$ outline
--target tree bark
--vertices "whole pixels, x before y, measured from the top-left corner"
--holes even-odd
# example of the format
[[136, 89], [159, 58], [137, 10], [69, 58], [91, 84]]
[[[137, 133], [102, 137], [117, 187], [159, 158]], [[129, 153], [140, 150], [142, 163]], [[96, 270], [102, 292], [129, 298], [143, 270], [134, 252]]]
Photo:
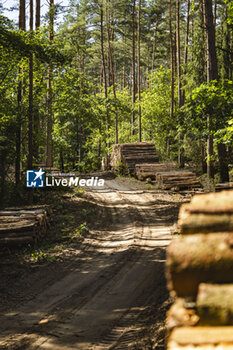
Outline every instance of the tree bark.
[[19, 5], [19, 29], [25, 30], [26, 28], [26, 19], [25, 21], [26, 12], [25, 5], [26, 7], [25, 0], [20, 0]]
[[40, 5], [40, 0], [36, 0], [36, 23], [35, 23], [37, 30], [40, 26], [40, 7], [41, 3]]
[[[178, 89], [178, 106], [180, 109], [183, 105], [182, 82], [181, 84], [181, 64], [180, 45], [180, 1], [176, 0], [176, 27], [177, 47], [177, 69]], [[180, 168], [184, 168], [184, 152], [183, 141], [184, 137], [185, 136], [180, 133], [179, 138], [180, 143], [179, 148], [179, 153], [178, 158], [179, 166]]]
[[[206, 34], [207, 67], [207, 82], [210, 82], [212, 80], [217, 79], [217, 60], [215, 48], [215, 36], [213, 19], [212, 4], [212, 0], [203, 0], [204, 23]], [[211, 117], [209, 114], [207, 117], [208, 138], [207, 141], [207, 174], [209, 178], [213, 178], [214, 174], [212, 156], [213, 158], [213, 147], [212, 124]], [[215, 67], [215, 72], [213, 69], [213, 64]]]
[[[187, 72], [188, 54], [189, 33], [190, 21], [190, 0], [187, 0], [187, 10], [186, 27], [185, 43], [184, 54], [184, 65], [183, 74], [185, 80], [186, 72]], [[184, 104], [185, 101], [185, 90], [183, 88], [182, 100]]]
[[[17, 115], [16, 136], [16, 153], [15, 174], [15, 179], [16, 185], [18, 185], [20, 181], [21, 160], [21, 137], [22, 113], [21, 109], [22, 97], [22, 80], [20, 76], [21, 74], [21, 69], [20, 67], [18, 72], [19, 80], [18, 84], [17, 103]], [[20, 0], [19, 7], [19, 29], [24, 30], [26, 29], [25, 12], [25, 0]]]
[[132, 126], [132, 130], [131, 134], [132, 136], [135, 135], [135, 115], [134, 108], [136, 100], [136, 70], [135, 63], [136, 63], [135, 56], [136, 58], [135, 50], [136, 52], [135, 45], [135, 12], [136, 2], [137, 1], [133, 0], [132, 19], [132, 118], [131, 122]]
[[138, 73], [138, 101], [139, 105], [138, 107], [138, 111], [139, 117], [138, 115], [139, 121], [139, 142], [143, 141], [142, 140], [142, 135], [141, 116], [141, 46], [140, 48], [141, 40], [141, 0], [139, 0], [138, 5], [138, 29], [137, 33], [138, 45], [137, 63]]
[[218, 74], [217, 59], [215, 41], [215, 31], [213, 19], [212, 2], [212, 0], [204, 0], [205, 18], [206, 25], [207, 41], [207, 54], [208, 58], [207, 77], [207, 81], [209, 82], [212, 80], [218, 80]]
[[[107, 33], [108, 49], [109, 61], [110, 65], [110, 69], [112, 80], [113, 91], [115, 102], [116, 100], [116, 96], [115, 79], [114, 66], [112, 53], [111, 42], [110, 23], [110, 8], [109, 10], [110, 5], [110, 1], [108, 0], [107, 0], [106, 5], [106, 21]], [[115, 108], [115, 143], [118, 144], [118, 113], [116, 105]]]
[[183, 105], [182, 100], [182, 93], [181, 72], [181, 68], [180, 49], [180, 1], [178, 0], [176, 0], [176, 28], [177, 46], [177, 71], [178, 89], [178, 104], [179, 108]]
[[[33, 163], [33, 53], [30, 53], [29, 62], [29, 98], [28, 119], [28, 169], [32, 169]], [[33, 0], [30, 0], [30, 30], [32, 33], [33, 29]]]
[[[38, 138], [39, 132], [39, 112], [38, 107], [35, 111], [34, 109], [34, 133], [35, 135], [33, 145], [34, 153], [34, 157], [37, 162], [39, 161], [39, 142]], [[38, 31], [40, 27], [40, 0], [36, 0], [36, 18], [35, 22], [36, 30]]]
[[[170, 55], [171, 75], [171, 94], [170, 113], [170, 121], [169, 130], [171, 130], [173, 122], [174, 110], [174, 54], [173, 37], [172, 18], [172, 0], [169, 0], [169, 24], [170, 44]], [[170, 151], [171, 137], [169, 134], [167, 142], [167, 152], [168, 158], [170, 155]]]
[[229, 177], [228, 160], [228, 155], [225, 144], [221, 143], [218, 143], [217, 150], [218, 148], [218, 154], [220, 170], [220, 178], [222, 183], [227, 182], [229, 182]]
[[[48, 71], [47, 92], [48, 90], [47, 97], [47, 114], [48, 112], [47, 119], [47, 140], [46, 161], [46, 166], [48, 167], [52, 167], [53, 165], [52, 148], [52, 141], [53, 119], [53, 111], [52, 107], [53, 101], [53, 90], [52, 86], [53, 72], [53, 68], [51, 63], [49, 63]], [[49, 40], [51, 44], [54, 38], [54, 0], [50, 0], [49, 11]]]
[[127, 88], [126, 87], [126, 46], [127, 48], [126, 41], [126, 34], [124, 30], [123, 46], [124, 48], [123, 66], [123, 89]]
[[159, 23], [158, 17], [157, 19], [154, 30], [153, 46], [152, 58], [151, 69], [151, 73], [153, 73], [155, 60], [156, 45], [157, 39], [157, 35], [158, 21]]
[[[207, 39], [207, 55], [208, 59], [207, 74], [207, 82], [214, 80], [219, 80], [218, 70], [216, 49], [215, 38], [215, 29], [213, 17], [212, 0], [204, 0], [205, 16], [206, 27]], [[218, 144], [218, 154], [220, 170], [220, 174], [221, 182], [229, 181], [229, 177], [228, 166], [226, 155], [226, 148], [224, 144]], [[211, 133], [212, 131], [212, 119], [210, 115], [207, 116], [207, 121], [209, 133], [208, 141], [207, 154], [207, 173], [209, 177], [213, 177], [213, 167], [211, 158], [213, 154], [213, 137]]]
[[104, 42], [103, 23], [103, 6], [101, 3], [100, 12], [100, 33], [101, 53], [103, 72], [104, 83], [104, 87], [106, 110], [106, 114], [107, 122], [106, 126], [107, 132], [107, 147], [109, 150], [110, 144], [109, 140], [110, 134], [110, 126], [109, 113], [107, 105], [108, 92], [107, 87], [107, 78], [105, 61], [104, 48]]

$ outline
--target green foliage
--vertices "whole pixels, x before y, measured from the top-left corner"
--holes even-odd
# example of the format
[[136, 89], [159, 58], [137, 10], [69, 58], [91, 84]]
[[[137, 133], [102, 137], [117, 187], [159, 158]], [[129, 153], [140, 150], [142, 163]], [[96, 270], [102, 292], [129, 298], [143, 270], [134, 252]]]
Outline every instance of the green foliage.
[[194, 90], [190, 100], [183, 109], [182, 117], [186, 116], [185, 123], [186, 130], [190, 130], [190, 125], [192, 125], [192, 132], [198, 136], [203, 137], [207, 136], [207, 127], [206, 116], [210, 114], [211, 118], [212, 132], [217, 136], [226, 128], [233, 116], [233, 82], [229, 80], [224, 80], [219, 82], [213, 81], [208, 84], [203, 84], [199, 87]]
[[9, 22], [4, 16], [0, 15], [0, 51], [6, 51], [15, 56], [19, 60], [24, 57], [29, 57], [32, 51], [36, 56], [39, 59], [43, 62], [53, 62], [63, 64], [68, 60], [68, 56], [67, 56], [59, 50], [59, 45], [56, 43], [51, 45], [45, 38], [41, 32], [27, 32], [19, 30], [11, 29]]
[[228, 4], [228, 23], [232, 24], [233, 22], [233, 1], [231, 0], [225, 0], [225, 3]]
[[166, 144], [167, 138], [170, 133], [170, 101], [171, 97], [170, 86], [170, 70], [160, 67], [160, 69], [158, 70], [149, 77], [149, 87], [142, 94], [142, 99], [141, 103], [142, 109], [142, 115], [143, 135], [144, 140], [154, 140], [156, 148], [160, 151], [163, 156], [165, 156], [166, 150]]

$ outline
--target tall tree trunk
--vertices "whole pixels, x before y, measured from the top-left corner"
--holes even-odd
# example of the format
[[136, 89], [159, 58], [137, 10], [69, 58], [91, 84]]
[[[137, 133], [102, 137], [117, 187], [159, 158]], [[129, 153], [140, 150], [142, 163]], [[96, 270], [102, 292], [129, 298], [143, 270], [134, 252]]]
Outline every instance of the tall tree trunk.
[[123, 45], [124, 51], [123, 56], [124, 54], [123, 59], [123, 89], [127, 88], [126, 87], [126, 46], [127, 48], [126, 43], [126, 34], [124, 30]]
[[100, 12], [100, 37], [101, 49], [102, 65], [103, 69], [104, 85], [105, 99], [106, 107], [107, 127], [107, 147], [109, 150], [110, 144], [109, 140], [110, 134], [110, 126], [109, 113], [107, 103], [108, 94], [107, 85], [107, 78], [105, 61], [104, 48], [104, 42], [103, 23], [103, 6], [101, 3]]
[[20, 0], [19, 5], [19, 29], [21, 29], [25, 31], [26, 27], [26, 7], [25, 0]]
[[40, 26], [40, 7], [41, 5], [40, 0], [36, 0], [36, 23], [35, 21], [36, 28], [37, 30]]
[[[22, 101], [22, 85], [21, 72], [21, 68], [19, 68], [18, 75], [19, 79], [18, 83], [17, 104], [17, 115], [16, 136], [16, 153], [15, 174], [15, 179], [16, 185], [18, 185], [20, 181], [21, 159], [21, 136], [22, 114], [22, 109], [21, 105]], [[24, 30], [26, 29], [25, 10], [25, 0], [20, 0], [19, 7], [19, 29]]]
[[137, 32], [138, 46], [138, 51], [137, 55], [138, 61], [137, 59], [138, 77], [138, 101], [139, 105], [138, 107], [138, 111], [139, 117], [138, 115], [139, 121], [139, 142], [143, 141], [142, 140], [142, 134], [141, 115], [141, 46], [140, 48], [141, 44], [141, 0], [139, 0], [138, 5], [138, 28]]
[[[216, 50], [215, 37], [215, 30], [213, 18], [212, 0], [204, 0], [206, 28], [207, 38], [207, 54], [208, 58], [207, 81], [209, 82], [212, 80], [218, 80], [219, 76], [218, 75], [218, 70]], [[226, 154], [226, 148], [224, 144], [218, 144], [218, 154], [220, 170], [220, 177], [222, 182], [226, 182], [230, 180], [229, 179], [228, 164]], [[213, 177], [213, 167], [211, 158], [213, 154], [213, 137], [211, 133], [212, 131], [212, 120], [211, 115], [207, 115], [207, 122], [209, 133], [207, 145], [207, 171], [209, 178]]]
[[132, 136], [135, 135], [135, 113], [134, 108], [136, 100], [136, 66], [135, 68], [136, 61], [135, 56], [136, 58], [135, 50], [136, 52], [135, 45], [135, 14], [136, 2], [137, 1], [133, 0], [132, 17], [132, 122], [131, 120], [132, 128]]
[[[187, 10], [186, 27], [185, 41], [184, 56], [184, 65], [183, 74], [184, 80], [186, 77], [187, 68], [188, 58], [188, 52], [189, 40], [189, 36], [190, 18], [190, 0], [187, 0]], [[185, 89], [183, 89], [182, 100], [184, 105], [185, 99]]]
[[[111, 1], [107, 0], [106, 5], [106, 21], [107, 33], [108, 49], [109, 61], [110, 65], [110, 69], [112, 80], [113, 92], [115, 101], [116, 101], [116, 97], [115, 78], [114, 65], [113, 60], [111, 44], [110, 22], [110, 2]], [[118, 113], [116, 105], [115, 108], [115, 143], [118, 144]]]
[[216, 29], [217, 15], [217, 0], [214, 0], [214, 28]]
[[[34, 154], [35, 159], [38, 163], [39, 159], [39, 141], [38, 137], [39, 133], [39, 111], [37, 107], [34, 111], [34, 146], [33, 144]], [[38, 31], [40, 27], [40, 0], [36, 0], [36, 18], [35, 22], [36, 30]]]
[[[203, 0], [203, 6], [204, 24], [206, 36], [206, 51], [207, 73], [207, 81], [208, 83], [211, 79], [212, 75], [212, 70], [210, 70], [210, 63], [211, 55], [210, 46], [213, 45], [212, 39], [216, 40], [215, 39], [215, 35], [213, 30], [214, 26], [213, 22], [212, 1], [213, 0]], [[208, 130], [207, 147], [207, 174], [209, 178], [214, 178], [213, 159], [212, 161], [213, 155], [213, 146], [212, 125], [211, 116], [207, 114], [207, 126]], [[208, 13], [208, 10], [212, 11], [210, 12], [212, 13]], [[214, 54], [215, 58], [216, 61], [216, 54]], [[215, 41], [214, 44], [215, 46]]]
[[[170, 55], [171, 75], [171, 95], [170, 114], [170, 121], [169, 130], [173, 129], [172, 128], [174, 112], [174, 54], [173, 37], [172, 18], [172, 0], [169, 0], [169, 25], [170, 45]], [[169, 134], [167, 142], [167, 152], [168, 158], [170, 155], [170, 151], [171, 137]]]
[[156, 45], [157, 41], [157, 34], [158, 22], [159, 22], [158, 18], [157, 18], [154, 30], [153, 45], [152, 59], [151, 66], [151, 73], [153, 73], [155, 60]]
[[181, 73], [181, 64], [180, 45], [180, 1], [178, 0], [176, 0], [176, 35], [177, 43], [176, 41], [177, 47], [177, 71], [178, 89], [178, 104], [179, 108], [182, 107], [183, 103], [182, 98], [182, 92]]
[[207, 44], [207, 32], [206, 17], [205, 0], [203, 0], [201, 1], [202, 19], [203, 30], [202, 33], [202, 42], [204, 43], [203, 47], [206, 47], [205, 54], [204, 52], [205, 62], [205, 74], [207, 81], [208, 79], [207, 72], [209, 69], [209, 57], [207, 53], [208, 49]]
[[[46, 161], [46, 166], [48, 167], [52, 167], [53, 165], [52, 148], [52, 141], [53, 119], [53, 90], [52, 86], [53, 74], [53, 68], [51, 63], [50, 62], [48, 67], [48, 71], [47, 92], [48, 90], [47, 97], [47, 140]], [[50, 0], [49, 11], [49, 39], [50, 43], [52, 43], [54, 38], [54, 0]]]
[[204, 0], [205, 18], [206, 27], [207, 39], [207, 50], [208, 62], [207, 79], [208, 83], [212, 80], [218, 80], [218, 74], [217, 59], [215, 41], [215, 31], [213, 19], [212, 2], [212, 0]]
[[[182, 107], [184, 103], [183, 99], [183, 95], [181, 79], [181, 57], [180, 50], [181, 52], [180, 45], [180, 1], [176, 0], [176, 27], [177, 47], [177, 69], [178, 89], [178, 107], [180, 108]], [[179, 155], [178, 160], [180, 168], [184, 168], [184, 149], [183, 145], [184, 135], [180, 133], [179, 138], [180, 142], [179, 149]]]
[[[28, 169], [32, 169], [33, 163], [33, 53], [30, 53], [29, 62], [29, 98], [28, 119]], [[33, 0], [30, 0], [30, 30], [32, 33], [33, 29]]]
[[225, 7], [224, 12], [224, 18], [222, 26], [222, 44], [221, 61], [222, 65], [221, 70], [221, 78], [224, 79], [231, 79], [231, 73], [230, 75], [231, 69], [231, 57], [230, 55], [231, 49], [230, 45], [232, 44], [230, 39], [230, 35], [229, 24], [228, 25], [227, 20], [228, 14], [227, 7]]

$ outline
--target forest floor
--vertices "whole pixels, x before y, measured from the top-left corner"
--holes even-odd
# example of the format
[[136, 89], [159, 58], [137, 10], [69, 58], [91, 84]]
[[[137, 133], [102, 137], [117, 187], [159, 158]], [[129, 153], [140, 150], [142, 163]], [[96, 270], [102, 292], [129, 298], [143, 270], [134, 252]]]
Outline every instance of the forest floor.
[[[54, 214], [49, 237], [57, 243], [45, 252], [31, 253], [31, 258], [0, 260], [0, 349], [51, 349], [55, 350], [78, 349], [164, 349], [165, 333], [165, 314], [171, 303], [166, 286], [165, 270], [166, 248], [171, 239], [180, 204], [189, 199], [185, 196], [156, 190], [137, 180], [120, 178], [105, 181], [105, 187], [101, 189], [88, 189], [80, 196], [71, 194], [63, 195], [61, 205]], [[74, 235], [68, 240], [58, 238], [57, 231], [65, 232], [68, 226]], [[85, 218], [85, 224], [79, 228]]]

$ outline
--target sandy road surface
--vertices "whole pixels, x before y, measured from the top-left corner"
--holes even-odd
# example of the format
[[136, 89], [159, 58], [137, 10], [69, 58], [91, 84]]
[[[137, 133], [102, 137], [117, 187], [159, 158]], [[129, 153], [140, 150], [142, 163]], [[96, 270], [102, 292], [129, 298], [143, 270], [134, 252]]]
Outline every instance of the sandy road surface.
[[135, 183], [118, 179], [106, 181], [106, 186], [102, 190], [95, 189], [89, 190], [87, 194], [89, 200], [98, 203], [101, 209], [96, 227], [82, 242], [82, 249], [75, 257], [75, 261], [67, 273], [56, 280], [32, 299], [16, 307], [10, 312], [3, 313], [0, 317], [0, 349], [51, 349], [55, 350], [82, 349], [163, 349], [163, 325], [166, 308], [169, 303], [164, 272], [165, 250], [171, 238], [171, 220], [168, 215], [168, 209], [172, 207], [169, 201], [159, 199], [156, 193], [135, 188]]

